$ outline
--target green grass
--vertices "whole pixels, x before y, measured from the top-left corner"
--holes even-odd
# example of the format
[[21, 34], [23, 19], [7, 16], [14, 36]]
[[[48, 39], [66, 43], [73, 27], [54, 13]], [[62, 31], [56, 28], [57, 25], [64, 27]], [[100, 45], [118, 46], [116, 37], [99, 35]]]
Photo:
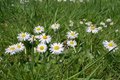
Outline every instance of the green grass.
[[[120, 32], [116, 33], [115, 31], [116, 29], [120, 30], [120, 1], [118, 0], [90, 0], [89, 2], [81, 3], [61, 2], [59, 3], [55, 1], [51, 0], [45, 0], [42, 2], [43, 3], [32, 0], [24, 5], [19, 3], [19, 0], [0, 0], [0, 55], [3, 59], [0, 62], [0, 80], [120, 80], [120, 49], [119, 49], [115, 52], [109, 52], [103, 47], [102, 42], [105, 40], [113, 40], [118, 44], [118, 48], [120, 48]], [[60, 55], [47, 55], [51, 53], [47, 52], [45, 54], [34, 54], [31, 50], [31, 48], [26, 54], [23, 52], [19, 54], [16, 54], [11, 56], [4, 53], [6, 48], [10, 45], [18, 42], [17, 38], [17, 34], [21, 32], [28, 32], [32, 34], [33, 34], [33, 30], [35, 26], [40, 25], [44, 26], [45, 30], [46, 33], [52, 36], [52, 42], [61, 42], [65, 40], [66, 36], [65, 35], [67, 31], [72, 30], [79, 32], [79, 36], [77, 40], [78, 44], [76, 48], [76, 54], [72, 48], [68, 49], [67, 49]], [[107, 18], [111, 18], [114, 22], [115, 23], [113, 26], [103, 29], [103, 31], [98, 33], [98, 34], [93, 35], [89, 33], [86, 33], [86, 26], [82, 25], [79, 24], [80, 20], [82, 19], [85, 18], [90, 21], [91, 21], [95, 24], [100, 24], [98, 23], [107, 19]], [[50, 25], [51, 25], [55, 22], [61, 23], [61, 27], [58, 33], [56, 34], [51, 30]], [[74, 22], [74, 27], [69, 27], [69, 20], [73, 20], [75, 23]], [[43, 57], [39, 61], [38, 57]], [[10, 5], [14, 4], [14, 6]]]

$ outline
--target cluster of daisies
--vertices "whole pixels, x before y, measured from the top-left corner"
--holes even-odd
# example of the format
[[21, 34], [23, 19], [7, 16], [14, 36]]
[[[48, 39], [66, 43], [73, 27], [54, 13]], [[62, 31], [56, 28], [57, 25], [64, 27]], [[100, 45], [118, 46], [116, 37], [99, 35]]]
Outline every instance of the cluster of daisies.
[[[44, 27], [42, 26], [38, 26], [34, 28], [34, 31], [35, 35], [30, 35], [30, 34], [26, 32], [22, 32], [18, 34], [17, 38], [20, 43], [15, 44], [10, 46], [7, 48], [5, 53], [7, 53], [14, 54], [25, 50], [26, 49], [24, 44], [22, 44], [26, 41], [30, 41], [28, 42], [32, 43], [36, 41], [40, 42], [39, 43], [34, 49], [36, 50], [34, 51], [40, 53], [44, 53], [48, 50], [53, 54], [59, 54], [63, 52], [64, 51], [64, 47], [63, 43], [59, 43], [55, 42], [56, 43], [51, 43], [52, 37], [50, 35], [46, 35], [46, 33], [44, 33]], [[75, 47], [77, 44], [76, 40], [75, 42], [75, 38], [79, 37], [78, 36], [78, 32], [77, 34], [75, 31], [69, 31], [68, 33], [67, 31], [67, 36], [68, 40], [67, 41], [67, 45], [70, 47]], [[60, 28], [60, 24], [56, 23], [55, 23], [51, 25], [51, 28], [55, 31], [56, 31]]]
[[[98, 24], [99, 25], [94, 24], [90, 21], [88, 21], [85, 19], [81, 20], [80, 23], [81, 24], [83, 24], [87, 26], [86, 32], [91, 33], [98, 33], [98, 32], [103, 30], [101, 29], [108, 27], [108, 26], [112, 26], [114, 24], [112, 20], [112, 19], [109, 18], [107, 19], [103, 22], [103, 21]], [[98, 26], [98, 27], [97, 28], [97, 26]]]
[[[20, 0], [20, 4], [30, 3], [29, 2], [31, 1], [29, 0]], [[37, 1], [42, 2], [44, 0], [34, 0]]]
[[[53, 1], [62, 2], [67, 2], [67, 1], [75, 3], [75, 2], [79, 2], [83, 3], [84, 2], [88, 2], [90, 0], [55, 0]], [[29, 3], [31, 1], [29, 0], [20, 0], [21, 5], [22, 4]], [[43, 2], [45, 0], [34, 0], [36, 1]]]
[[20, 42], [20, 43], [15, 44], [10, 46], [7, 48], [5, 53], [10, 53], [12, 55], [18, 52], [20, 52], [24, 50], [25, 48], [24, 44]]
[[[35, 51], [33, 52], [44, 53], [47, 51], [49, 51], [53, 54], [59, 54], [63, 53], [65, 46], [63, 43], [65, 42], [57, 43], [59, 42], [51, 43], [52, 37], [49, 35], [48, 35], [44, 32], [45, 30], [43, 26], [38, 26], [34, 28], [34, 35], [32, 35], [26, 32], [22, 32], [18, 34], [17, 38], [19, 42], [19, 43], [9, 46], [6, 50], [5, 53], [15, 54], [16, 53], [26, 50], [25, 45], [23, 44], [25, 41], [29, 41], [30, 43], [39, 42], [39, 44], [37, 44], [37, 45], [34, 49]], [[83, 24], [87, 26], [86, 31], [86, 32], [94, 34], [98, 33], [101, 30], [103, 29], [101, 28], [106, 27], [110, 25], [113, 25], [113, 23], [111, 19], [107, 19], [106, 22], [100, 22], [100, 24], [98, 25], [103, 26], [103, 27], [95, 27], [98, 26], [89, 21], [87, 21], [84, 19], [80, 21], [80, 24]], [[77, 43], [75, 39], [78, 38], [78, 33], [75, 31], [71, 31], [67, 32], [67, 42], [66, 42], [68, 47], [71, 47], [75, 49], [75, 46], [77, 46]], [[116, 42], [115, 44], [113, 40], [109, 41], [106, 40], [104, 41], [103, 42], [104, 47], [110, 51], [114, 49], [114, 50], [118, 49], [117, 46]], [[60, 27], [60, 24], [59, 23], [55, 23], [51, 25], [51, 30], [52, 28], [55, 33]], [[69, 26], [72, 26], [70, 27], [74, 26], [74, 23], [71, 19], [69, 22]]]
[[[113, 20], [109, 18], [107, 19], [103, 22], [103, 21], [99, 23], [101, 24], [97, 25], [92, 24], [92, 22], [88, 21], [89, 22], [85, 22], [85, 25], [87, 25], [88, 26], [86, 30], [87, 32], [92, 33], [97, 33], [103, 29], [104, 28], [109, 27], [107, 26], [111, 26], [115, 23], [112, 21]], [[117, 46], [116, 42], [115, 44], [113, 40], [108, 41], [106, 40], [104, 41], [103, 42], [104, 47], [110, 51], [113, 50], [114, 51], [118, 49]], [[79, 22], [82, 24], [84, 24], [84, 23], [84, 21], [87, 21], [85, 20]], [[100, 27], [95, 27], [98, 26]]]
[[88, 2], [90, 0], [56, 0], [59, 2], [68, 2], [66, 1], [75, 2], [73, 3], [78, 2], [83, 2], [87, 1]]
[[[94, 24], [90, 21], [87, 21], [87, 19], [84, 19], [80, 20], [80, 24], [83, 25], [87, 26], [86, 31], [86, 32], [94, 34], [99, 33], [97, 32], [102, 31], [102, 29], [107, 27], [110, 26], [111, 26], [115, 23], [112, 21], [113, 20], [109, 18], [107, 19], [103, 22], [103, 21], [99, 23], [101, 24], [98, 25]], [[114, 51], [118, 49], [117, 44], [112, 40], [108, 41], [107, 40], [103, 41], [103, 43], [104, 47], [110, 51], [113, 50]], [[69, 22], [69, 26], [74, 26], [74, 23], [71, 19]], [[118, 32], [118, 30], [115, 31]], [[98, 26], [100, 27], [97, 27]]]

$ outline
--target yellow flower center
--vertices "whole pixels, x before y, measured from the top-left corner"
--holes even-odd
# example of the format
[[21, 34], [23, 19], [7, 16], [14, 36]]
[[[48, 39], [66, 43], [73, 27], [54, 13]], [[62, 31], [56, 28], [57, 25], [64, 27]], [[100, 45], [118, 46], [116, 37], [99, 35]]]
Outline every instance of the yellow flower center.
[[38, 28], [35, 30], [39, 31], [42, 29]]
[[22, 39], [23, 38], [27, 35], [23, 33], [22, 35]]
[[61, 48], [58, 46], [54, 46], [54, 50], [59, 50]]
[[74, 44], [74, 42], [72, 41], [70, 41], [70, 44]]
[[95, 30], [95, 26], [91, 26], [91, 28], [90, 26], [91, 30]]
[[45, 35], [44, 34], [43, 39], [47, 39], [47, 36]]
[[73, 32], [71, 32], [71, 35], [74, 36], [76, 34]]
[[109, 47], [113, 47], [113, 43], [109, 43], [108, 45]]
[[40, 46], [40, 50], [44, 50], [44, 46]]
[[11, 47], [10, 50], [12, 50], [12, 51], [16, 49], [13, 47]]
[[21, 45], [17, 45], [18, 48], [21, 48]]

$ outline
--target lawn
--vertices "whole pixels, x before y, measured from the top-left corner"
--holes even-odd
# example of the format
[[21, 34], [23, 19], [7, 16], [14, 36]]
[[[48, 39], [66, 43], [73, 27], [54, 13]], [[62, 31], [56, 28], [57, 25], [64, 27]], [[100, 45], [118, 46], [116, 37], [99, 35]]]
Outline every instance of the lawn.
[[[120, 80], [120, 0], [82, 0], [75, 0], [75, 2], [70, 0], [65, 1], [55, 0], [0, 0], [0, 80]], [[15, 49], [13, 51], [13, 47], [20, 43], [22, 46], [22, 50]], [[29, 36], [23, 39], [27, 34]], [[12, 45], [11, 51], [9, 50]], [[39, 32], [36, 30], [42, 30]], [[47, 41], [43, 41], [44, 38]]]

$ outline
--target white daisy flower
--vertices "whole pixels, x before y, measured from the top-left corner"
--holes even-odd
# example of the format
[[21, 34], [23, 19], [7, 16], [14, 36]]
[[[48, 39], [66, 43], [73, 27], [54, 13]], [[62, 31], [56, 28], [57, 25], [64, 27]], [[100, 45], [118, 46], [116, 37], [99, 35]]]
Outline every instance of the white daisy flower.
[[38, 39], [40, 38], [40, 35], [36, 35], [35, 38]]
[[67, 45], [71, 47], [75, 47], [77, 44], [78, 43], [74, 40], [68, 40], [67, 43]]
[[30, 38], [30, 34], [26, 32], [25, 33], [21, 32], [22, 33], [18, 34], [18, 37], [17, 37], [19, 41], [25, 41], [29, 39]]
[[117, 44], [112, 41], [113, 40], [109, 41], [106, 40], [104, 41], [103, 42], [104, 47], [110, 51], [114, 49], [115, 47], [117, 50], [116, 46], [117, 48]]
[[90, 26], [92, 25], [92, 22], [88, 21], [90, 22], [86, 22], [85, 25]]
[[102, 27], [98, 27], [98, 30], [102, 30]]
[[12, 55], [16, 53], [16, 45], [13, 45], [9, 46], [6, 50], [5, 48], [5, 53], [10, 53]]
[[59, 43], [53, 43], [52, 45], [51, 43], [50, 50], [53, 54], [59, 54], [63, 52], [64, 50], [63, 44]]
[[116, 28], [115, 32], [119, 32], [118, 28], [117, 30]]
[[33, 35], [27, 40], [31, 42], [29, 43], [33, 43], [35, 41], [37, 41], [35, 40], [39, 37], [37, 36]]
[[84, 22], [88, 21], [86, 20], [88, 19], [83, 19]]
[[20, 42], [21, 43], [17, 43], [16, 46], [16, 52], [20, 52], [24, 50], [25, 48], [24, 44]]
[[68, 32], [67, 33], [67, 38], [70, 39], [74, 39], [78, 37], [78, 33], [77, 33], [74, 31], [70, 31]]
[[69, 26], [71, 27], [75, 24], [74, 23], [71, 19], [69, 22]]
[[110, 24], [111, 26], [114, 25], [114, 22], [111, 22]]
[[40, 35], [38, 39], [42, 42], [40, 43], [50, 43], [51, 41], [51, 36], [47, 35], [44, 33]]
[[44, 32], [44, 27], [42, 26], [38, 26], [34, 28], [34, 33], [38, 33], [37, 34]]
[[28, 3], [30, 1], [28, 0], [20, 0], [20, 3], [23, 4]]
[[104, 25], [103, 27], [108, 27], [108, 25]]
[[83, 0], [79, 0], [81, 2], [85, 2]]
[[58, 2], [62, 2], [62, 0], [57, 0]]
[[13, 4], [11, 4], [11, 6], [16, 6]]
[[105, 21], [109, 23], [112, 22], [112, 19], [109, 18]]
[[60, 24], [56, 23], [55, 23], [51, 25], [51, 28], [55, 31], [59, 29], [60, 28]]
[[84, 22], [82, 21], [80, 21], [80, 24], [84, 24]]
[[92, 26], [88, 27], [86, 31], [90, 33], [90, 32], [94, 33], [98, 33], [99, 29], [97, 28], [95, 27], [97, 26], [91, 25]]
[[63, 0], [65, 2], [68, 0]]
[[37, 46], [37, 50], [36, 48], [37, 52], [42, 53], [46, 52], [47, 50], [47, 45], [42, 43], [41, 43]]
[[25, 2], [22, 0], [20, 0], [20, 4], [24, 4]]
[[11, 55], [16, 53], [19, 52], [23, 51], [25, 48], [24, 44], [20, 42], [20, 43], [15, 44], [10, 46], [6, 49], [4, 50], [6, 50], [5, 53], [10, 53]]
[[107, 25], [103, 22], [100, 22], [101, 27], [102, 26], [103, 26]]

